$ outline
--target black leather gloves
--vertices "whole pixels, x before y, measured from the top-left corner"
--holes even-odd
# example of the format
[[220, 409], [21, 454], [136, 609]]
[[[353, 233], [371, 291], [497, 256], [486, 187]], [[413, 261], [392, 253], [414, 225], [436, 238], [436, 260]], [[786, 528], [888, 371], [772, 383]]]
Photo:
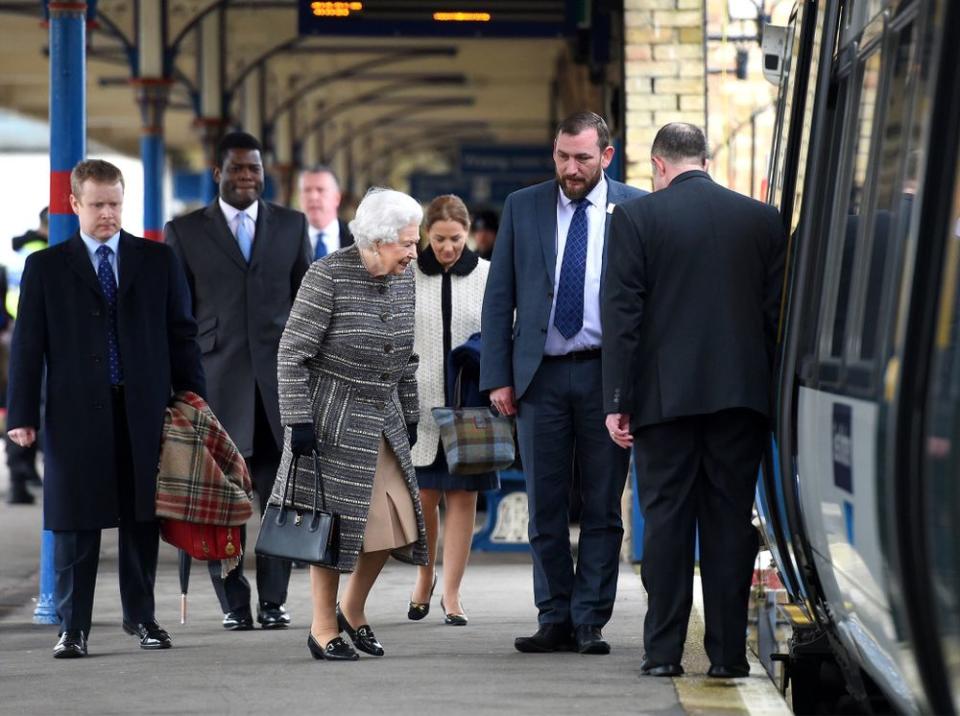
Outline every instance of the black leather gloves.
[[418, 436], [418, 429], [416, 423], [409, 423], [406, 425], [408, 434], [409, 442], [411, 448], [416, 444]]
[[316, 449], [316, 437], [312, 423], [291, 424], [291, 449], [294, 456], [309, 455]]

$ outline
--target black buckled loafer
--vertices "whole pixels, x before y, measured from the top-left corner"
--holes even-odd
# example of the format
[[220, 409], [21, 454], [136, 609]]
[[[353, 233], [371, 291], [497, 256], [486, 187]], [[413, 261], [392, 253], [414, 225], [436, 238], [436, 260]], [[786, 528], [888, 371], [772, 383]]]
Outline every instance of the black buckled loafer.
[[355, 661], [359, 659], [357, 652], [339, 636], [328, 642], [325, 647], [321, 647], [314, 637], [312, 633], [309, 633], [307, 642], [308, 648], [314, 659], [320, 660], [343, 661]]
[[549, 653], [575, 650], [576, 646], [571, 627], [568, 623], [561, 624], [542, 624], [535, 633], [528, 637], [516, 637], [514, 644], [515, 648], [522, 653]]
[[749, 677], [749, 666], [737, 666], [711, 665], [707, 673], [707, 677], [724, 679], [741, 678]]
[[244, 631], [253, 629], [253, 620], [249, 611], [234, 610], [225, 614], [222, 624], [224, 629], [235, 631]]
[[684, 674], [683, 667], [679, 664], [657, 664], [645, 659], [641, 666], [641, 673], [644, 675], [658, 677], [677, 677]]
[[167, 649], [172, 647], [172, 640], [169, 634], [154, 620], [142, 623], [135, 624], [124, 620], [122, 624], [123, 630], [128, 634], [133, 635], [139, 638], [141, 648], [147, 650]]
[[603, 655], [610, 653], [610, 644], [603, 638], [600, 626], [592, 625], [580, 625], [576, 627], [575, 634], [578, 652], [582, 654]]
[[385, 652], [382, 646], [375, 636], [370, 626], [366, 624], [360, 626], [356, 629], [353, 629], [344, 616], [338, 604], [336, 610], [337, 621], [339, 629], [347, 634], [357, 649], [373, 656], [383, 656]]
[[263, 629], [280, 629], [288, 627], [291, 622], [290, 616], [283, 605], [269, 602], [260, 602], [258, 606], [257, 621]]
[[53, 657], [58, 659], [67, 658], [79, 658], [87, 656], [87, 641], [86, 636], [82, 630], [69, 629], [64, 631], [60, 634], [59, 639], [53, 650]]

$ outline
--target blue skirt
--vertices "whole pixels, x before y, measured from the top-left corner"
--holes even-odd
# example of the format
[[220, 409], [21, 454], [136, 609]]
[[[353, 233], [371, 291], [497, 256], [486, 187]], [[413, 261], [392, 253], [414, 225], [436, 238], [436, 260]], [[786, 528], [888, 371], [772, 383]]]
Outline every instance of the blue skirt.
[[432, 464], [428, 466], [416, 468], [416, 475], [420, 489], [482, 491], [496, 489], [500, 486], [498, 474], [494, 472], [483, 473], [468, 475], [456, 475], [450, 474], [441, 443], [438, 446], [437, 456]]

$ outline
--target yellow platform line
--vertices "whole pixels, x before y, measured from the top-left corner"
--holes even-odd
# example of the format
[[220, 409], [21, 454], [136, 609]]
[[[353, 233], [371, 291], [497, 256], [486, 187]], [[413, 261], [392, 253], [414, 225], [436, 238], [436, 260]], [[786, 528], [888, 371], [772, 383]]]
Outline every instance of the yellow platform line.
[[[724, 680], [709, 678], [703, 675], [691, 674], [673, 679], [680, 703], [688, 714], [696, 715], [707, 714], [732, 714], [756, 716], [789, 716], [793, 714], [762, 666], [749, 649], [747, 654], [751, 670], [750, 678]], [[697, 622], [701, 628], [697, 629], [691, 624], [690, 632], [703, 634], [704, 613], [700, 578], [698, 574], [695, 578], [693, 611], [691, 615], [691, 622]]]

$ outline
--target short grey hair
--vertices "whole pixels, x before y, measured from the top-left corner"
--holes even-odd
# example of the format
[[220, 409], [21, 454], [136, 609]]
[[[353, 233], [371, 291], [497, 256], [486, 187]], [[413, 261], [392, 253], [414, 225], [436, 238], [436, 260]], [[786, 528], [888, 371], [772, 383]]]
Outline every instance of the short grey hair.
[[395, 190], [379, 187], [372, 187], [366, 194], [357, 208], [354, 219], [349, 224], [350, 230], [359, 248], [367, 248], [377, 241], [384, 243], [396, 243], [399, 239], [399, 231], [411, 224], [421, 225], [423, 215], [423, 210], [419, 203], [409, 195]]

